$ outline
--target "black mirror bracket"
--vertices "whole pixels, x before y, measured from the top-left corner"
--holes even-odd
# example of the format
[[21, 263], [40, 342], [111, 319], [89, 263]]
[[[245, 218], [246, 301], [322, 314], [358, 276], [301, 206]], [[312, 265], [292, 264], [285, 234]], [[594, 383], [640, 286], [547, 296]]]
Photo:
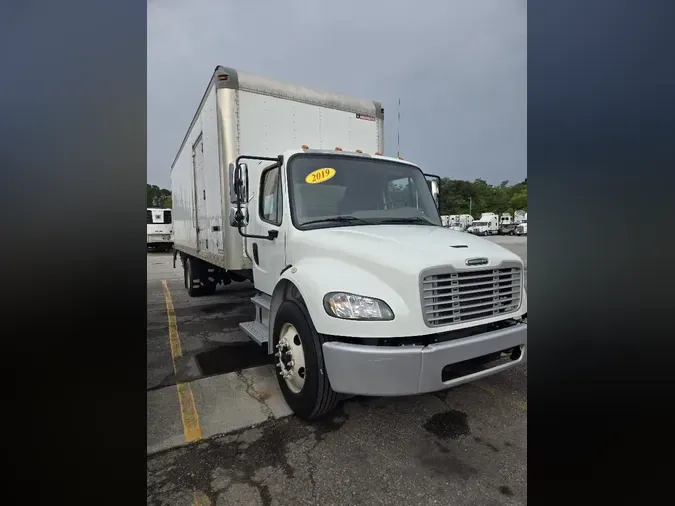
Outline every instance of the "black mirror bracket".
[[280, 167], [283, 163], [283, 156], [279, 156], [275, 158], [242, 155], [236, 158], [233, 174], [233, 181], [231, 181], [236, 198], [236, 207], [231, 215], [231, 225], [236, 226], [240, 235], [245, 238], [251, 238], [268, 240], [272, 241], [276, 239], [279, 234], [278, 230], [270, 230], [266, 236], [259, 235], [247, 234], [243, 231], [243, 227], [247, 225], [247, 213], [242, 206], [243, 201], [247, 199], [247, 195], [242, 195], [243, 189], [248, 190], [248, 170], [246, 170], [246, 183], [245, 185], [243, 174], [243, 165], [240, 161], [246, 159], [251, 160], [277, 162]]

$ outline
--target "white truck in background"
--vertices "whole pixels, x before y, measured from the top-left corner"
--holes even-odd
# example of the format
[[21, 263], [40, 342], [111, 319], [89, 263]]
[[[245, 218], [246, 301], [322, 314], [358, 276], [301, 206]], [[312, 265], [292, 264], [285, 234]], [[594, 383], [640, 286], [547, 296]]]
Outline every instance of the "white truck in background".
[[470, 226], [467, 230], [470, 233], [481, 236], [496, 235], [499, 230], [499, 218], [497, 214], [493, 213], [482, 213], [479, 219], [472, 222]]
[[475, 219], [469, 214], [462, 214], [457, 216], [457, 224], [460, 226], [463, 231], [467, 229]]
[[474, 220], [472, 216], [467, 214], [460, 215], [449, 215], [449, 226], [452, 230], [461, 231], [465, 231], [470, 225]]
[[443, 228], [439, 214], [439, 181], [409, 161], [383, 156], [384, 111], [380, 103], [327, 93], [256, 76], [219, 66], [214, 72], [171, 168], [175, 237], [174, 267], [179, 255], [184, 271], [185, 288], [191, 296], [215, 293], [217, 284], [251, 279], [258, 293], [252, 299], [256, 319], [239, 325], [246, 334], [274, 357], [276, 376], [286, 402], [296, 415], [309, 420], [331, 410], [341, 398], [353, 395], [388, 396], [412, 395], [441, 390], [502, 371], [526, 359], [527, 305], [522, 259], [495, 243]]
[[173, 242], [172, 209], [150, 208], [146, 208], [147, 234], [147, 247], [165, 251], [171, 249]]
[[517, 224], [521, 223], [525, 218], [526, 220], [526, 212], [522, 210], [518, 210], [514, 212], [514, 218], [513, 223]]
[[520, 236], [527, 235], [528, 230], [527, 213], [525, 212], [522, 219], [516, 227], [515, 230], [515, 235]]
[[502, 213], [500, 217], [500, 226], [509, 225], [513, 224], [513, 219], [510, 213], [506, 212], [508, 213]]

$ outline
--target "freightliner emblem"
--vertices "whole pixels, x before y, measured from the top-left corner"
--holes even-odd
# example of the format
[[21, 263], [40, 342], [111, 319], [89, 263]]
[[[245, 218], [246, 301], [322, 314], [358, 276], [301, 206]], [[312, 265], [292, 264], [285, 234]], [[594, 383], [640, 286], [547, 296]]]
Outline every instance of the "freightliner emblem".
[[472, 259], [468, 259], [465, 261], [466, 265], [471, 266], [484, 265], [488, 263], [488, 259], [486, 258], [470, 258]]

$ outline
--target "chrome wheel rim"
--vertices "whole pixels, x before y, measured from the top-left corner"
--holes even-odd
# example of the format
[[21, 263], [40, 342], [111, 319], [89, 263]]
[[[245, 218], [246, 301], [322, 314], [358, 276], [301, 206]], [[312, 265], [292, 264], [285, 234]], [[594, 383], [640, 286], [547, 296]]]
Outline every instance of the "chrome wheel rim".
[[275, 355], [277, 358], [277, 367], [279, 376], [283, 378], [290, 391], [296, 394], [300, 392], [304, 386], [306, 375], [304, 352], [300, 335], [294, 325], [286, 323], [282, 325]]

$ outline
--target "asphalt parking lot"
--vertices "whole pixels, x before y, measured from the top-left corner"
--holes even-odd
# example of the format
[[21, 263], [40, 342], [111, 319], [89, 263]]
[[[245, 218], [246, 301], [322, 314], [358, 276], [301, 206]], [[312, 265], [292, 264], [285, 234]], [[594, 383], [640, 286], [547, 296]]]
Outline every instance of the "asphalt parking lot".
[[[269, 360], [238, 328], [239, 322], [253, 319], [253, 309], [245, 302], [255, 293], [251, 283], [235, 283], [218, 289], [215, 295], [190, 299], [184, 291], [181, 266], [173, 270], [171, 253], [148, 253], [147, 387], [148, 393], [147, 504], [181, 505], [390, 504], [395, 503], [473, 505], [526, 504], [527, 406], [527, 364], [491, 377], [438, 394], [398, 398], [353, 398], [341, 404], [336, 412], [312, 425], [292, 417], [278, 389]], [[491, 239], [519, 254], [527, 265], [527, 237], [496, 237]]]

